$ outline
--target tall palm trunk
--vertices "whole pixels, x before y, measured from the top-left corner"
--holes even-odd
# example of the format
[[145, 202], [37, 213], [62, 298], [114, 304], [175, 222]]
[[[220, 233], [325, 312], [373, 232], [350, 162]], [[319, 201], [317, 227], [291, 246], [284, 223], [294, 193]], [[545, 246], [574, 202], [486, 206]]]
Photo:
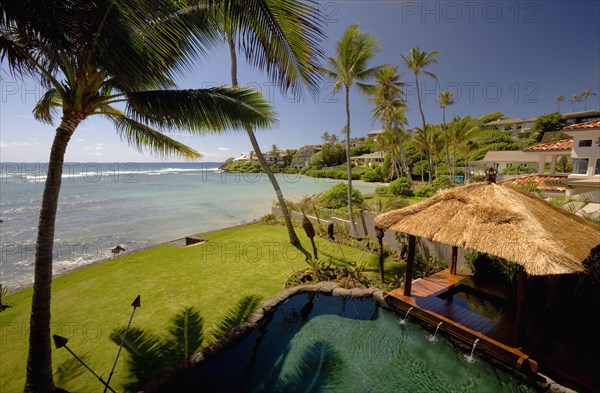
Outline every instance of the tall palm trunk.
[[[247, 125], [245, 127], [255, 153], [258, 160], [269, 179], [276, 194], [288, 233], [289, 240], [290, 244], [297, 246], [301, 244], [299, 239], [294, 229], [289, 211], [284, 197], [278, 182], [265, 159], [255, 135], [251, 126]], [[231, 58], [231, 67], [232, 87], [238, 87], [237, 72], [237, 57], [234, 39], [232, 33], [227, 31], [227, 38], [230, 50]]]
[[[446, 160], [448, 167], [449, 170], [450, 166], [450, 159], [448, 135], [448, 130], [446, 129], [445, 114], [445, 108], [446, 107], [442, 108], [443, 112], [443, 121], [442, 125], [444, 133], [446, 137], [445, 145], [446, 155]], [[452, 178], [453, 183], [455, 180], [454, 174]]]
[[429, 149], [427, 136], [426, 123], [424, 113], [422, 109], [420, 94], [420, 90], [418, 82], [418, 77], [419, 76], [415, 75], [416, 87], [418, 101], [418, 105], [422, 121], [423, 130], [424, 144], [425, 158], [428, 164], [429, 173], [428, 176], [428, 184], [431, 184], [433, 168], [431, 155]]
[[62, 176], [64, 157], [68, 143], [75, 129], [82, 119], [78, 117], [65, 115], [57, 129], [51, 150], [46, 181], [44, 188], [37, 235], [32, 304], [30, 322], [29, 347], [25, 392], [52, 392], [55, 388], [52, 372], [52, 355], [50, 333], [51, 305], [51, 293], [53, 254], [53, 250], [56, 215]]
[[399, 148], [403, 170], [410, 182], [412, 188], [412, 176], [408, 165], [405, 151], [403, 145], [402, 135], [400, 131], [400, 129], [396, 128], [396, 132], [398, 133], [398, 138]]
[[453, 159], [452, 172], [452, 176], [453, 182], [455, 178], [456, 160], [456, 144], [454, 144], [453, 147]]
[[346, 113], [347, 117], [346, 128], [346, 152], [347, 160], [348, 182], [348, 212], [349, 216], [351, 233], [356, 236], [359, 236], [355, 225], [353, 212], [352, 207], [352, 168], [350, 146], [350, 120], [349, 97], [349, 86], [347, 85], [345, 86], [346, 100]]

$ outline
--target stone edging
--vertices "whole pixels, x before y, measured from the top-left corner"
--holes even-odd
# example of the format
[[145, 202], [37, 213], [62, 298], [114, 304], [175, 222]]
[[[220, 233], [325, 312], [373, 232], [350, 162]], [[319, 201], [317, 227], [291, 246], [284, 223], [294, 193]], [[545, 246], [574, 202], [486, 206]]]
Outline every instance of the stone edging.
[[[237, 343], [259, 325], [265, 317], [275, 311], [278, 306], [297, 294], [306, 293], [318, 293], [340, 297], [357, 298], [371, 298], [383, 308], [392, 309], [385, 301], [383, 290], [373, 287], [364, 289], [360, 288], [347, 289], [340, 287], [336, 282], [321, 282], [316, 284], [297, 286], [284, 290], [265, 302], [244, 321], [219, 340], [203, 349], [191, 357], [188, 361], [180, 363], [146, 386], [142, 391], [147, 392], [159, 391], [162, 386], [184, 370], [197, 365], [219, 354], [232, 345]], [[547, 381], [539, 386], [551, 393], [575, 393], [577, 392], [561, 385], [544, 375], [537, 373]]]
[[302, 293], [318, 293], [340, 297], [361, 298], [372, 298], [382, 306], [386, 305], [383, 291], [375, 287], [364, 289], [358, 288], [348, 289], [340, 287], [334, 282], [323, 282], [311, 285], [296, 286], [280, 292], [272, 298], [266, 301], [253, 313], [248, 317], [246, 321], [230, 331], [230, 332], [218, 341], [204, 348], [199, 352], [191, 357], [191, 365], [195, 365], [218, 354], [232, 344], [235, 343], [252, 330], [258, 326], [265, 316], [271, 313], [281, 304], [293, 296]]
[[373, 287], [365, 289], [358, 288], [348, 289], [340, 287], [336, 282], [322, 282], [318, 284], [298, 286], [286, 289], [265, 302], [255, 311], [244, 322], [233, 329], [218, 341], [204, 348], [186, 361], [176, 365], [156, 379], [152, 381], [144, 387], [143, 392], [149, 392], [160, 391], [161, 387], [186, 369], [193, 367], [204, 361], [217, 355], [232, 345], [238, 342], [253, 330], [263, 321], [264, 317], [275, 311], [276, 307], [283, 303], [293, 296], [302, 293], [318, 293], [340, 297], [361, 298], [372, 298], [382, 307], [389, 308], [386, 303], [384, 297], [384, 293], [381, 289]]

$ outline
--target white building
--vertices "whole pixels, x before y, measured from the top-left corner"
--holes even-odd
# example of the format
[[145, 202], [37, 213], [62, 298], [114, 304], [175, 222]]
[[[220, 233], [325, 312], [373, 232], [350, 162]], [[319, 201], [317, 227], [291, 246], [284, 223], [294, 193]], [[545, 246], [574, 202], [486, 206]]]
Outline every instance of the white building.
[[573, 169], [567, 180], [567, 196], [573, 196], [578, 195], [583, 196], [595, 205], [595, 209], [600, 209], [600, 120], [597, 120], [588, 122], [576, 124], [563, 128], [563, 131], [574, 137], [571, 155], [573, 162]]

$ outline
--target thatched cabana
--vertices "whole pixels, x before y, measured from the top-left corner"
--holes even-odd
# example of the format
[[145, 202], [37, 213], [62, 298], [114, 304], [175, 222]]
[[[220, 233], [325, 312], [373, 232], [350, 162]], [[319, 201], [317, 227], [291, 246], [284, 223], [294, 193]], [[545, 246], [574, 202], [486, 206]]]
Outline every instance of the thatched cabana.
[[591, 249], [600, 243], [600, 228], [579, 217], [552, 205], [534, 195], [506, 186], [496, 184], [475, 183], [442, 191], [434, 196], [415, 205], [376, 216], [375, 224], [383, 228], [462, 248], [473, 249], [503, 258], [521, 265], [529, 275], [548, 275], [577, 273], [585, 271], [582, 262], [589, 254]]
[[[534, 195], [511, 187], [492, 183], [474, 183], [443, 191], [426, 200], [411, 206], [379, 215], [375, 220], [375, 225], [382, 228], [408, 234], [409, 246], [405, 278], [404, 295], [411, 296], [412, 271], [414, 263], [415, 236], [453, 246], [450, 273], [456, 274], [457, 247], [476, 250], [502, 258], [522, 266], [517, 288], [518, 308], [524, 300], [524, 282], [527, 275], [555, 275], [579, 273], [586, 271], [582, 262], [590, 253], [591, 249], [600, 244], [600, 227], [549, 203]], [[522, 320], [521, 310], [517, 310], [518, 320]]]

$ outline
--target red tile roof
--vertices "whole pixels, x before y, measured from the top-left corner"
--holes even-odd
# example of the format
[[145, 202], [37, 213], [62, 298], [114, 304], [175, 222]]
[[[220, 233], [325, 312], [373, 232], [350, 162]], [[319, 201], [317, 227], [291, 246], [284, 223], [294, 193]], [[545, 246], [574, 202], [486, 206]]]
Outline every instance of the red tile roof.
[[533, 151], [553, 151], [572, 150], [573, 140], [569, 139], [571, 140], [566, 140], [554, 141], [527, 147], [522, 150], [526, 152]]
[[529, 183], [533, 183], [539, 189], [545, 191], [551, 191], [562, 192], [566, 191], [566, 184], [567, 176], [563, 176], [531, 175], [510, 180], [503, 182], [511, 185], [516, 187], [520, 187], [525, 185]]
[[564, 127], [563, 130], [585, 129], [596, 128], [600, 128], [600, 120], [594, 120], [592, 121], [585, 122], [583, 123], [575, 124], [568, 126]]

